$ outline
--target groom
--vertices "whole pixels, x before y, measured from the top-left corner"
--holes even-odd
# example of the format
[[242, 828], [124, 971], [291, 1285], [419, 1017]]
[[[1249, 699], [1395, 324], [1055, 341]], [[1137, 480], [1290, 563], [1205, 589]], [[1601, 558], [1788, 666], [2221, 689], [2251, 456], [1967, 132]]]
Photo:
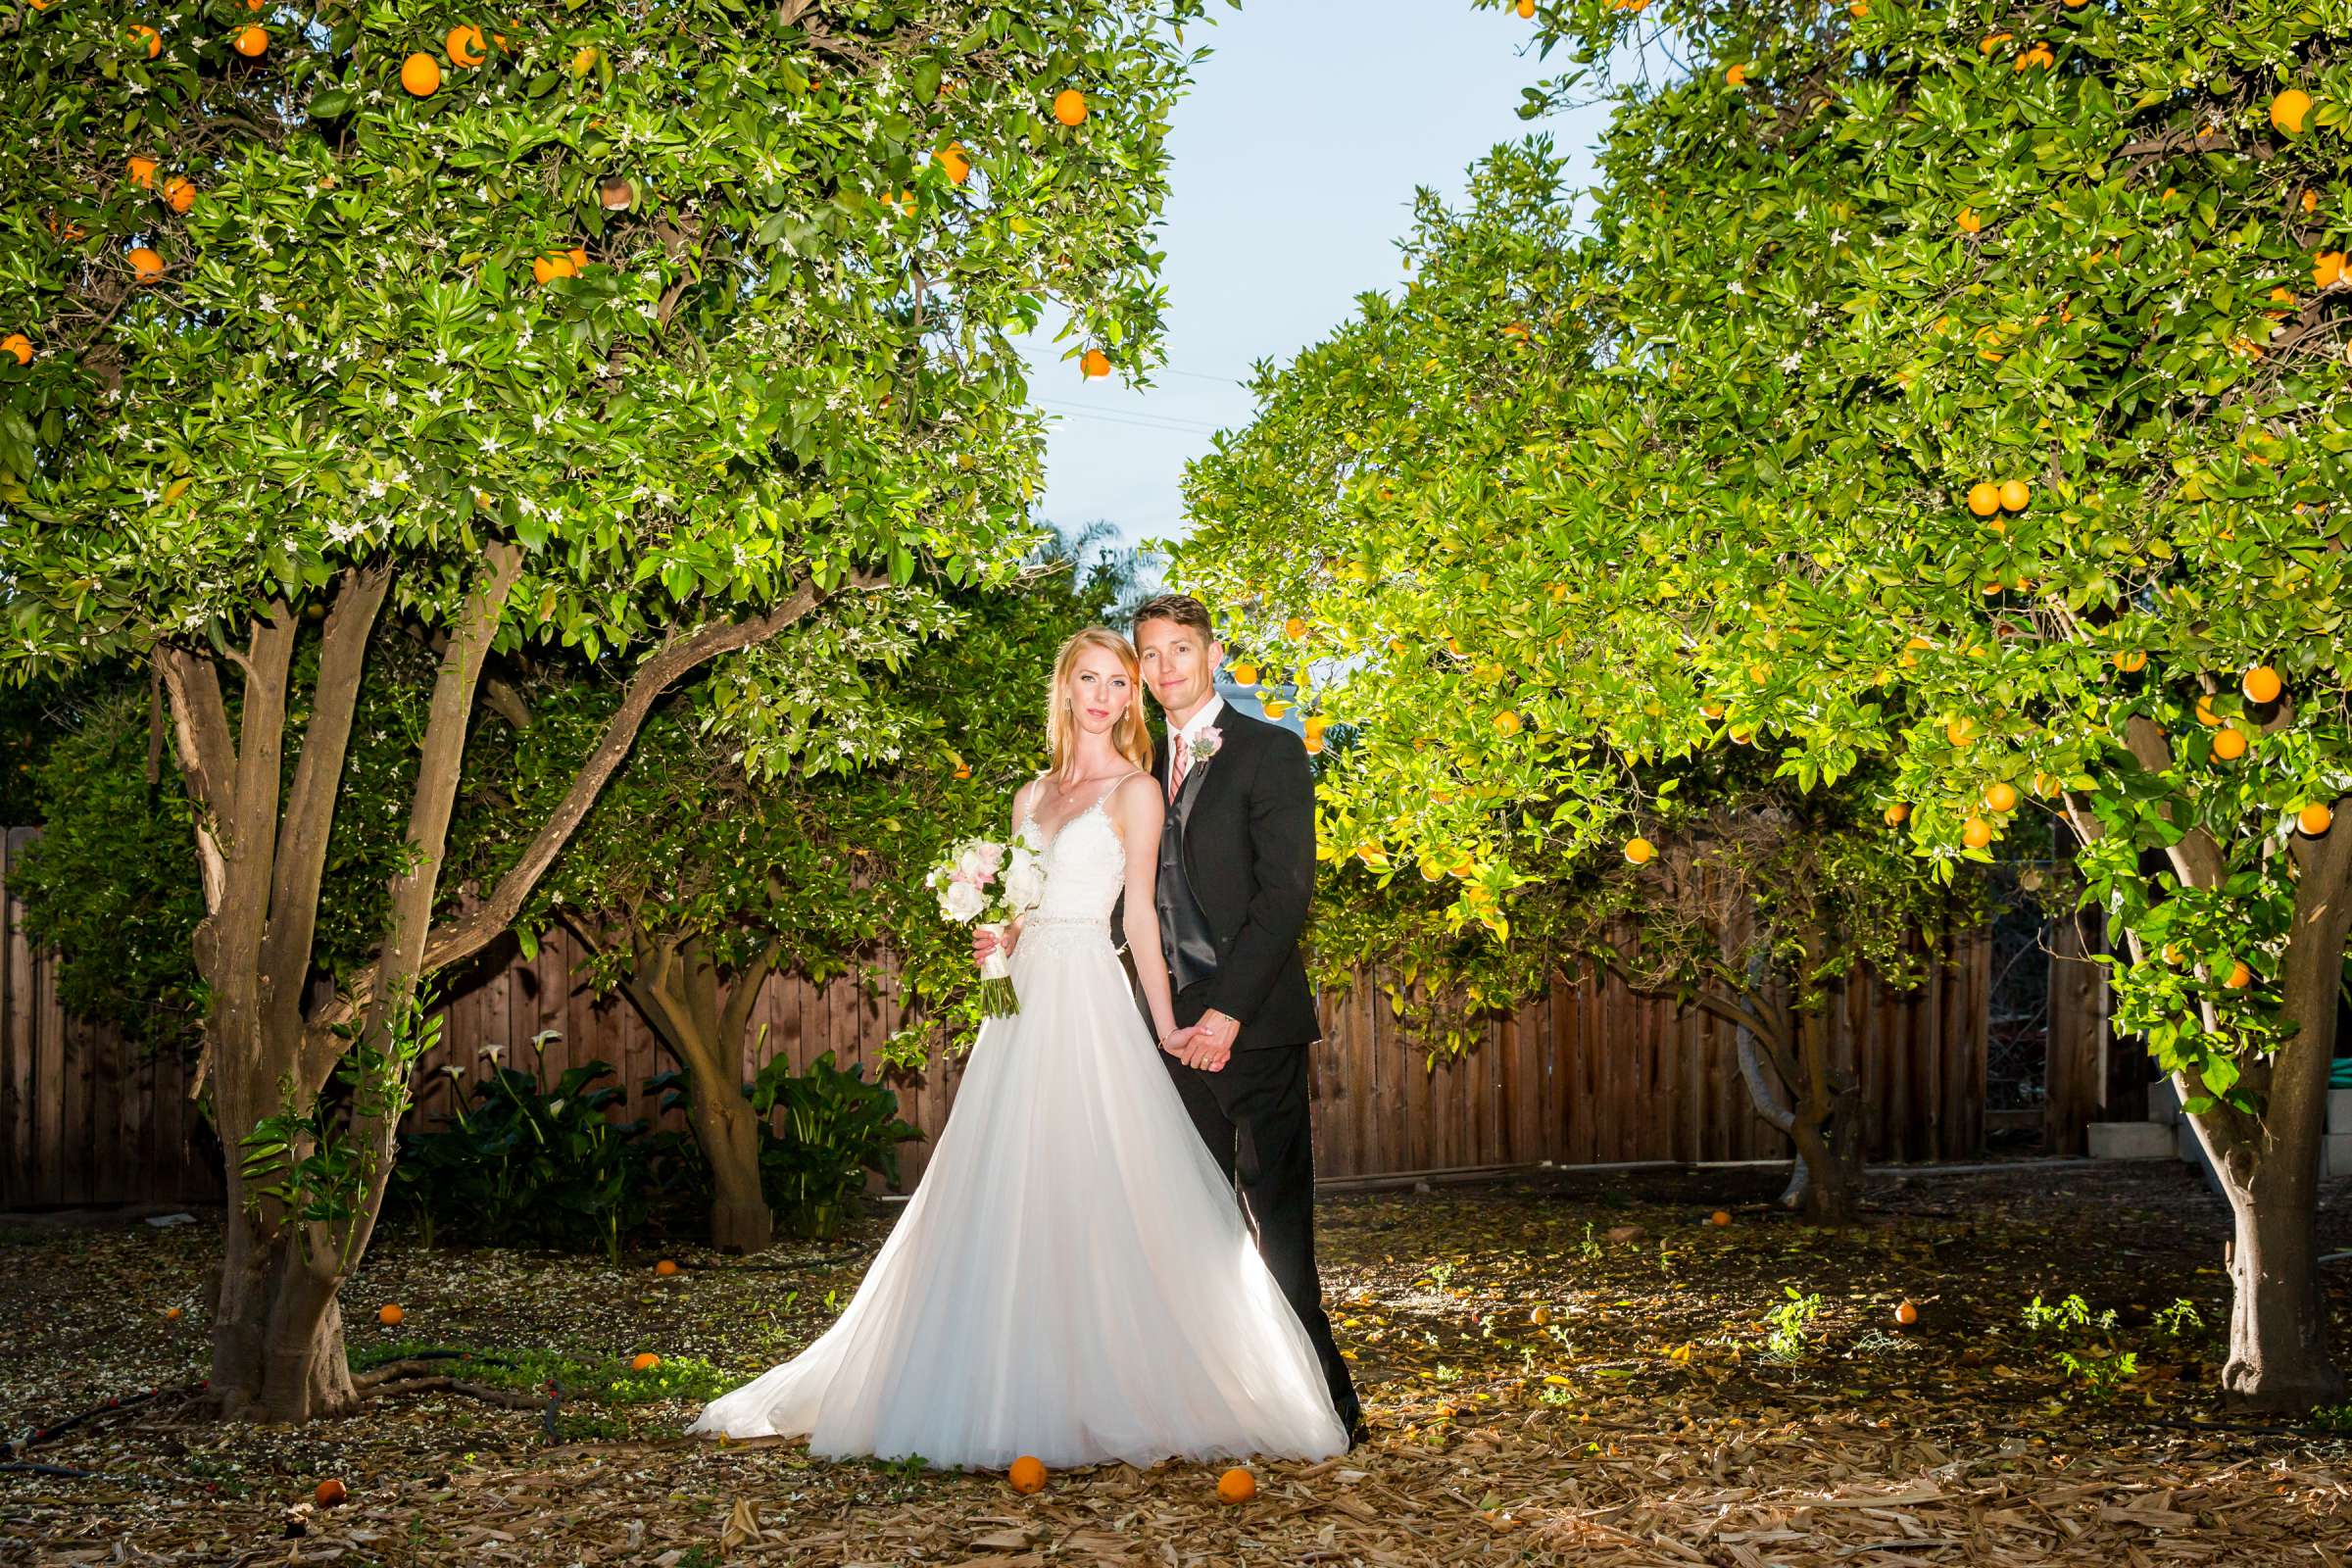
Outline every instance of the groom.
[[1188, 595], [1163, 595], [1139, 607], [1133, 627], [1144, 682], [1165, 711], [1168, 732], [1155, 748], [1154, 772], [1169, 803], [1160, 843], [1155, 898], [1178, 1027], [1163, 1059], [1199, 1132], [1230, 1181], [1237, 1177], [1263, 1259], [1311, 1339], [1351, 1444], [1363, 1439], [1359, 1402], [1324, 1309], [1314, 1254], [1308, 1046], [1320, 1037], [1314, 1000], [1298, 949], [1315, 875], [1313, 795], [1304, 747], [1290, 731], [1228, 709], [1214, 687], [1223, 653], [1203, 605]]

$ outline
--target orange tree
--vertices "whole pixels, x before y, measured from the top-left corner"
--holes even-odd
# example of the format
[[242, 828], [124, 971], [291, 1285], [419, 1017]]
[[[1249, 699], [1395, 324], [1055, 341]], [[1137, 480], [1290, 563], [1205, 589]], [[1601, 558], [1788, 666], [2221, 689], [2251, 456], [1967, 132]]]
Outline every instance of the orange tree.
[[[531, 5], [485, 10], [180, 3], [132, 9], [63, 0], [13, 16], [0, 91], [0, 668], [21, 679], [106, 656], [153, 662], [192, 808], [206, 911], [193, 946], [208, 1004], [202, 1073], [224, 1143], [237, 1152], [211, 1383], [225, 1408], [300, 1419], [352, 1403], [335, 1298], [378, 1212], [427, 975], [475, 953], [516, 916], [668, 683], [717, 656], [760, 643], [835, 597], [927, 576], [988, 584], [1018, 569], [1040, 444], [1010, 339], [1057, 296], [1085, 340], [1133, 368], [1149, 355], [1161, 304], [1148, 239], [1164, 190], [1162, 139], [1195, 0], [1087, 0], [1015, 10], [975, 3]], [[486, 667], [523, 650], [595, 663], [621, 687], [612, 711], [502, 879], [463, 915], [435, 918], [456, 788]], [[396, 816], [406, 848], [382, 892], [367, 960], [314, 990], [314, 935], [371, 632], [392, 620], [417, 626], [435, 662]]]
[[[1447, 875], [1455, 852], [1419, 822], [1463, 842], [1464, 915], [1498, 906], [1510, 876], [1478, 855], [1477, 788], [1521, 835], [1537, 815], [1582, 832], [1612, 785], [1605, 767], [1558, 767], [1567, 790], [1542, 791], [1538, 757], [1682, 756], [1726, 739], [1772, 749], [1804, 786], [1884, 760], [1886, 808], [1931, 867], [1981, 860], [2022, 821], [2063, 818], [2084, 842], [2088, 899], [2111, 922], [2118, 1013], [2177, 1079], [2234, 1209], [2229, 1395], [2289, 1408], [2338, 1392], [2315, 1263], [2317, 1156], [2352, 906], [2352, 842], [2335, 823], [2352, 783], [2345, 693], [2348, 295], [2344, 267], [2348, 28], [2291, 5], [1980, 5], [1969, 17], [1872, 0], [1844, 7], [1584, 1], [1539, 8], [1539, 27], [1595, 72], [1664, 41], [1696, 65], [1677, 79], [1631, 84], [1611, 124], [1589, 239], [1570, 241], [1524, 150], [1500, 156], [1402, 308], [1446, 323], [1407, 339], [1399, 396], [1368, 399], [1337, 431], [1408, 430], [1407, 455], [1312, 467], [1297, 511], [1350, 521], [1326, 550], [1217, 559], [1219, 532], [1191, 560], [1205, 581], [1349, 670], [1347, 701], [1386, 702], [1396, 671], [1444, 665], [1460, 700], [1388, 739], [1400, 788], [1335, 796], [1333, 825], [1388, 855], [1396, 839]], [[1236, 443], [1202, 466], [1194, 499], [1212, 517], [1262, 449]], [[1459, 788], [1442, 777], [1485, 721], [1515, 753]], [[1412, 785], [1455, 798], [1413, 812]]]
[[1358, 317], [1261, 385], [1260, 416], [1193, 468], [1189, 496], [1200, 524], [1175, 560], [1176, 573], [1234, 611], [1243, 680], [1297, 676], [1310, 747], [1327, 750], [1319, 778], [1320, 849], [1343, 895], [1323, 901], [1314, 939], [1330, 969], [1375, 955], [1392, 961], [1394, 1000], [1440, 1048], [1458, 1048], [1477, 1032], [1475, 1010], [1526, 997], [1564, 965], [1591, 963], [1720, 1014], [1742, 1031], [1743, 1073], [1759, 1109], [1798, 1146], [1808, 1211], [1829, 1219], [1847, 1212], [1860, 1150], [1853, 1081], [1836, 1063], [1828, 1003], [1860, 965], [1898, 985], [1919, 974], [1919, 940], [1958, 912], [1852, 778], [1808, 799], [1819, 772], [1707, 736], [1661, 744], [1644, 730], [1690, 682], [1679, 646], [1630, 564], [1645, 547], [1629, 499], [1648, 478], [1642, 410], [1592, 366], [1608, 335], [1590, 308], [1593, 261], [1573, 242], [1557, 159], [1541, 143], [1499, 150], [1473, 172], [1469, 204], [1455, 211], [1425, 195], [1404, 251], [1413, 278], [1398, 297], [1366, 296]]

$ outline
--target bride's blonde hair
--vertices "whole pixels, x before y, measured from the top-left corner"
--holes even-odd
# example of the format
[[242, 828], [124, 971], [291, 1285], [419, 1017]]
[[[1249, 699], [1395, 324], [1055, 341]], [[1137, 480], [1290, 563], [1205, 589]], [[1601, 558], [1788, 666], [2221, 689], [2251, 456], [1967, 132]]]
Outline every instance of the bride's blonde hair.
[[1070, 759], [1078, 734], [1068, 688], [1077, 660], [1087, 649], [1101, 649], [1116, 656], [1130, 683], [1131, 703], [1113, 725], [1110, 739], [1115, 750], [1142, 770], [1152, 767], [1152, 749], [1146, 725], [1139, 661], [1132, 645], [1124, 636], [1102, 626], [1088, 626], [1068, 637], [1058, 652], [1050, 690], [1046, 724], [1051, 772], [1059, 772]]

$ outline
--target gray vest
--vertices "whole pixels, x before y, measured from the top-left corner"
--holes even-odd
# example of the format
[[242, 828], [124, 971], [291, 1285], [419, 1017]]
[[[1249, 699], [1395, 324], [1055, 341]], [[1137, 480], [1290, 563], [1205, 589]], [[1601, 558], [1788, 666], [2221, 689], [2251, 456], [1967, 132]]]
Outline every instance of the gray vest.
[[1195, 898], [1185, 866], [1181, 821], [1173, 807], [1167, 811], [1159, 843], [1155, 897], [1156, 911], [1173, 993], [1178, 995], [1214, 977], [1217, 970], [1216, 940]]

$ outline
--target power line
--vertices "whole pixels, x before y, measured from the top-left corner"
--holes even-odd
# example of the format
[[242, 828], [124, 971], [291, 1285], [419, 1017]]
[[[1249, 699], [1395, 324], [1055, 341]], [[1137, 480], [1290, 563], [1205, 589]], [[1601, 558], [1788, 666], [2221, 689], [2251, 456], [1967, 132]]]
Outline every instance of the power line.
[[1213, 434], [1223, 427], [1213, 422], [1190, 419], [1143, 411], [1119, 409], [1095, 409], [1049, 399], [1038, 399], [1039, 406], [1059, 416], [1096, 419], [1191, 434]]

